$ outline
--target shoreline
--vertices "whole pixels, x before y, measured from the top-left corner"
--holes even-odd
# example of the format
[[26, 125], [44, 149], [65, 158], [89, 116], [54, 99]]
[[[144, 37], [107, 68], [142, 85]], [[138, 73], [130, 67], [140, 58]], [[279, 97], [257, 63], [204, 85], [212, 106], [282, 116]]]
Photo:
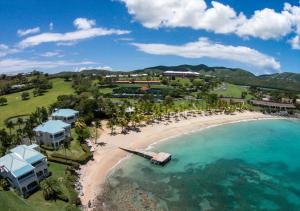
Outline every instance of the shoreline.
[[90, 161], [86, 164], [81, 166], [79, 173], [80, 176], [79, 181], [82, 186], [82, 192], [79, 194], [82, 202], [82, 205], [86, 207], [90, 201], [92, 204], [96, 197], [101, 194], [103, 184], [105, 184], [106, 179], [123, 161], [132, 155], [119, 149], [118, 147], [128, 147], [142, 149], [151, 149], [156, 145], [165, 141], [169, 141], [176, 137], [201, 131], [207, 129], [227, 124], [260, 120], [275, 119], [285, 119], [282, 117], [268, 115], [257, 112], [252, 112], [246, 111], [242, 113], [237, 113], [234, 115], [228, 115], [222, 114], [206, 116], [202, 115], [198, 115], [182, 119], [178, 121], [171, 120], [166, 123], [166, 120], [143, 127], [140, 128], [140, 132], [129, 131], [129, 134], [122, 134], [110, 135], [110, 130], [105, 126], [101, 132], [101, 136], [97, 141], [97, 143], [104, 142], [106, 146], [97, 146], [93, 145], [95, 150], [93, 153], [95, 159]]

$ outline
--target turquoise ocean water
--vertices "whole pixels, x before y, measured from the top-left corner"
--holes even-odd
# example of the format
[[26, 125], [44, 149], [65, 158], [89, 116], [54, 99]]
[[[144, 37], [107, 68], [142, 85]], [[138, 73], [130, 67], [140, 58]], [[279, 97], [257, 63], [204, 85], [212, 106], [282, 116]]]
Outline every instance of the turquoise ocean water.
[[224, 210], [300, 210], [300, 121], [294, 120], [261, 120], [224, 125], [177, 137], [155, 146], [153, 150], [168, 152], [173, 155], [171, 162], [163, 167], [153, 165], [147, 160], [134, 155], [113, 172], [109, 178], [105, 190], [105, 207], [112, 210]]

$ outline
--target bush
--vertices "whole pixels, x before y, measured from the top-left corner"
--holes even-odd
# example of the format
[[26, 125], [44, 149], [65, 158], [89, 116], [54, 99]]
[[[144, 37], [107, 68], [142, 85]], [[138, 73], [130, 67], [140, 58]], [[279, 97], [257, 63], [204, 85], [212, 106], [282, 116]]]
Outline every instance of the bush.
[[65, 158], [63, 158], [50, 156], [47, 158], [48, 160], [49, 161], [62, 164], [70, 166], [73, 166], [75, 168], [79, 168], [79, 164], [76, 162], [69, 160], [66, 162]]
[[10, 184], [9, 184], [7, 180], [3, 178], [0, 178], [0, 186], [3, 190], [8, 191], [9, 189]]

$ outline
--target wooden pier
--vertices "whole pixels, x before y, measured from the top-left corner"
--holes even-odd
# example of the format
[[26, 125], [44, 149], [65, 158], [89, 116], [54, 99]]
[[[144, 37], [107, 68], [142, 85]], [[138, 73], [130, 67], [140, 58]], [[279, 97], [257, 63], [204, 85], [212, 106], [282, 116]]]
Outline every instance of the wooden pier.
[[137, 150], [126, 148], [118, 147], [123, 150], [140, 156], [150, 160], [151, 162], [151, 163], [159, 165], [164, 165], [171, 160], [171, 154], [163, 152], [159, 152], [159, 153], [149, 151], [141, 150]]

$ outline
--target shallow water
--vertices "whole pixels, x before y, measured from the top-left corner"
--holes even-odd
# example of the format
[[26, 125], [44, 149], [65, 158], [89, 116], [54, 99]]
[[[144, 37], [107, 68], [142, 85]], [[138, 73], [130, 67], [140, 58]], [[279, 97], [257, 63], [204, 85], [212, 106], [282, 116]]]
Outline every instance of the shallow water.
[[164, 167], [152, 165], [149, 161], [135, 155], [123, 162], [121, 166], [112, 173], [107, 182], [103, 196], [98, 198], [101, 200], [100, 206], [104, 205], [107, 210], [232, 210], [300, 210], [300, 121], [292, 120], [261, 120], [224, 125], [204, 130], [203, 131], [181, 136], [155, 146], [154, 150], [168, 152], [173, 155], [171, 162]]

